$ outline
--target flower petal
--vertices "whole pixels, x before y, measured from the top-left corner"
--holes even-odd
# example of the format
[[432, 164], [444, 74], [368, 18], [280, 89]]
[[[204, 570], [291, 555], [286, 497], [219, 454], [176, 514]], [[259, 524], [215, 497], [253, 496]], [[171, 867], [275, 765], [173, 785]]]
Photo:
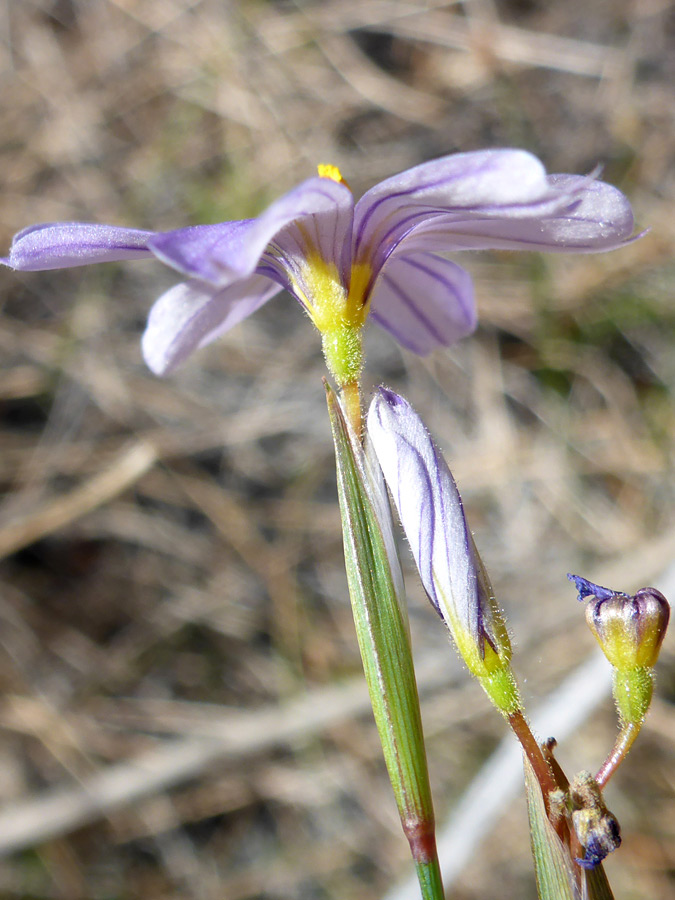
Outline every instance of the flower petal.
[[350, 237], [353, 211], [353, 198], [347, 186], [325, 178], [315, 177], [307, 180], [275, 202], [256, 219], [238, 221], [176, 230], [155, 236], [150, 244], [152, 250], [162, 261], [188, 275], [218, 286], [224, 286], [236, 279], [249, 276], [261, 266], [272, 268], [281, 283], [290, 284], [288, 273], [297, 274], [311, 253], [318, 253], [323, 261], [335, 263], [344, 280], [349, 268]]
[[396, 250], [407, 252], [418, 249], [451, 251], [469, 249], [529, 250], [566, 253], [594, 253], [616, 249], [633, 240], [634, 219], [629, 201], [619, 190], [608, 184], [579, 176], [562, 174], [549, 176], [550, 185], [567, 192], [569, 201], [564, 208], [530, 218], [512, 217], [505, 211], [491, 218], [472, 219], [464, 217], [439, 216], [422, 221], [406, 235]]
[[599, 600], [610, 600], [616, 597], [621, 597], [628, 598], [630, 595], [597, 585], [580, 576], [568, 573], [566, 578], [574, 583], [578, 592], [578, 601], [581, 602], [589, 598], [595, 598]]
[[451, 213], [457, 217], [494, 215], [506, 211], [511, 215], [533, 215], [532, 211], [555, 207], [561, 200], [560, 193], [549, 184], [543, 165], [536, 157], [522, 150], [497, 149], [450, 155], [415, 167], [380, 183], [366, 193], [355, 206], [355, 258], [358, 262], [364, 255], [388, 255], [389, 250], [417, 223], [436, 213]]
[[322, 177], [315, 177], [307, 180], [276, 202], [256, 220], [257, 229], [255, 235], [260, 245], [273, 243], [266, 256], [271, 262], [280, 265], [280, 270], [289, 271], [292, 276], [303, 271], [309, 258], [316, 253], [323, 262], [335, 265], [343, 283], [347, 283], [351, 262], [351, 240], [354, 206], [353, 197], [347, 185]]
[[187, 276], [216, 285], [239, 279], [242, 275], [236, 265], [245, 253], [243, 249], [255, 220], [251, 219], [212, 224], [192, 226], [155, 234], [149, 244], [151, 251], [163, 262]]
[[426, 163], [384, 181], [366, 193], [355, 208], [355, 261], [369, 261], [375, 274], [403, 240], [406, 244], [406, 253], [415, 250], [443, 251], [492, 248], [590, 252], [612, 249], [626, 242], [632, 231], [633, 221], [629, 203], [619, 191], [592, 178], [570, 175], [547, 176], [540, 160], [525, 151], [510, 149], [496, 149], [454, 155]]
[[254, 312], [282, 289], [279, 285], [262, 276], [257, 275], [220, 290], [211, 290], [203, 284], [195, 281], [177, 284], [162, 295], [152, 307], [142, 341], [143, 356], [149, 368], [157, 375], [164, 375], [179, 365], [195, 350], [206, 345]]
[[45, 270], [71, 267], [103, 262], [149, 257], [148, 242], [154, 232], [113, 226], [74, 222], [40, 224], [29, 227], [15, 235], [8, 257], [0, 259], [2, 263], [18, 270]]
[[472, 332], [477, 324], [472, 282], [468, 273], [457, 264], [431, 253], [397, 254], [387, 260], [374, 287], [371, 302], [371, 315], [374, 321], [389, 332], [405, 347], [422, 356], [441, 346], [449, 346]]

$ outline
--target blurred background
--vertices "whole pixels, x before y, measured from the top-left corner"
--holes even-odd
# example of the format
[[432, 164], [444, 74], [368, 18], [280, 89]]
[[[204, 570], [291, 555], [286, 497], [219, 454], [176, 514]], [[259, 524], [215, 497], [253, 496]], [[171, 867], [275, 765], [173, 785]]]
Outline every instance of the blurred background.
[[[594, 650], [566, 571], [630, 591], [649, 583], [664, 588], [675, 551], [675, 354], [675, 215], [675, 6], [665, 0], [466, 0], [462, 2], [225, 0], [7, 0], [0, 5], [0, 241], [6, 249], [14, 232], [40, 220], [90, 220], [158, 230], [253, 215], [324, 162], [337, 163], [357, 195], [387, 175], [445, 153], [501, 145], [526, 147], [553, 171], [585, 173], [597, 166], [632, 199], [645, 238], [621, 252], [589, 258], [480, 253], [460, 260], [475, 276], [481, 324], [475, 338], [426, 360], [415, 359], [373, 326], [367, 333], [367, 384], [386, 383], [411, 397], [451, 461], [480, 547], [512, 629], [527, 704], [534, 707]], [[411, 871], [365, 692], [346, 589], [319, 341], [296, 303], [281, 297], [162, 381], [143, 368], [138, 341], [151, 301], [178, 279], [152, 261], [45, 273], [0, 272], [0, 686], [0, 894], [7, 898], [266, 900], [363, 900], [382, 896]], [[606, 866], [619, 899], [675, 897], [675, 639], [664, 644], [654, 708], [635, 749], [606, 794], [622, 825], [625, 844]], [[413, 633], [438, 819], [442, 824], [504, 735], [504, 726], [455, 659], [442, 627], [421, 593], [404, 547]], [[523, 796], [493, 821], [453, 885], [456, 900], [535, 899]], [[613, 743], [617, 723], [607, 698], [558, 750], [565, 769], [597, 768]]]

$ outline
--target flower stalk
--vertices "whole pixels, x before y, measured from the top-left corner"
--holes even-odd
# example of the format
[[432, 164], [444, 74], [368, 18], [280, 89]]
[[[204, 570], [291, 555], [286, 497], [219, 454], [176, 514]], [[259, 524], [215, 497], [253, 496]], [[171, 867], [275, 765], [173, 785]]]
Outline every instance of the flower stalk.
[[361, 439], [363, 430], [363, 421], [361, 399], [361, 392], [359, 382], [354, 380], [347, 383], [341, 387], [339, 394], [343, 411], [348, 422], [357, 438]]
[[624, 760], [641, 730], [639, 726], [633, 723], [625, 723], [622, 727], [620, 732], [611, 751], [596, 774], [595, 779], [600, 788], [604, 788], [607, 784], [612, 776]]
[[528, 724], [522, 711], [518, 710], [508, 716], [508, 722], [512, 730], [522, 747], [540, 787], [544, 800], [545, 806], [548, 812], [550, 806], [550, 793], [560, 790], [561, 786], [557, 780], [552, 769]]

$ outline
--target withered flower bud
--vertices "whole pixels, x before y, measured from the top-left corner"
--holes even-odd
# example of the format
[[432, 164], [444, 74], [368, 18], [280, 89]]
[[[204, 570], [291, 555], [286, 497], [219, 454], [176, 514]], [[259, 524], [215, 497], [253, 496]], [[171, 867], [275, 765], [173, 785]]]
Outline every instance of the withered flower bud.
[[633, 596], [596, 585], [578, 576], [567, 575], [576, 584], [580, 600], [589, 599], [586, 614], [587, 621], [605, 655], [614, 668], [613, 681], [613, 694], [622, 721], [640, 727], [651, 702], [654, 678], [653, 668], [657, 660], [669, 620], [670, 608], [667, 599], [655, 588], [642, 588]]
[[576, 583], [580, 600], [588, 598], [590, 602], [586, 609], [587, 622], [609, 661], [616, 668], [622, 671], [639, 667], [652, 668], [656, 662], [669, 620], [670, 608], [668, 601], [657, 589], [649, 587], [638, 590], [634, 596], [595, 585], [577, 576], [567, 576]]
[[600, 788], [590, 772], [582, 771], [575, 777], [570, 786], [570, 800], [572, 807], [572, 823], [577, 836], [584, 849], [584, 857], [576, 860], [583, 868], [593, 868], [603, 861], [607, 855], [617, 849], [621, 843], [620, 828], [617, 820], [605, 805]]

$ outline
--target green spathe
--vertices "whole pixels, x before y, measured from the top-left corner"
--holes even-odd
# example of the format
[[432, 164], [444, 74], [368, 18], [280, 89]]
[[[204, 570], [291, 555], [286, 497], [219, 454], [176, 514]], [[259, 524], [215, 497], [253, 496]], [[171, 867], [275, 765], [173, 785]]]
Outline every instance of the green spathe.
[[581, 900], [576, 887], [573, 867], [569, 852], [561, 840], [547, 816], [541, 788], [529, 761], [525, 755], [523, 760], [531, 842], [539, 900]]
[[410, 844], [424, 900], [444, 900], [435, 842], [435, 827], [416, 681], [414, 672], [400, 566], [395, 550], [387, 497], [379, 472], [372, 466], [355, 434], [347, 423], [335, 393], [327, 387], [327, 399], [336, 453], [338, 484], [347, 574], [356, 630], [375, 718], [404, 831]]

